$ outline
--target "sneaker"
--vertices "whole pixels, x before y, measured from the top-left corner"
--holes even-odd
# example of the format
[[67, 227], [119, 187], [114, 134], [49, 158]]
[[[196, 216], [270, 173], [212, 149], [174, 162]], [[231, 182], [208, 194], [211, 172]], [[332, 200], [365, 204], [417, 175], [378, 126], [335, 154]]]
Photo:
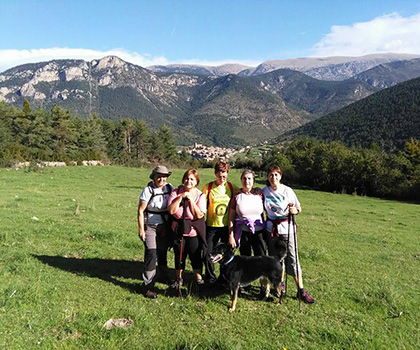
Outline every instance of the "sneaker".
[[151, 299], [156, 299], [157, 297], [157, 293], [154, 292], [150, 290], [147, 290], [144, 294], [145, 297]]
[[181, 278], [180, 280], [177, 280], [169, 286], [171, 287], [169, 288], [174, 289], [178, 289], [183, 285], [183, 281]]
[[303, 289], [303, 292], [298, 292], [296, 296], [296, 298], [301, 300], [308, 304], [315, 304], [316, 302], [309, 294], [306, 290]]

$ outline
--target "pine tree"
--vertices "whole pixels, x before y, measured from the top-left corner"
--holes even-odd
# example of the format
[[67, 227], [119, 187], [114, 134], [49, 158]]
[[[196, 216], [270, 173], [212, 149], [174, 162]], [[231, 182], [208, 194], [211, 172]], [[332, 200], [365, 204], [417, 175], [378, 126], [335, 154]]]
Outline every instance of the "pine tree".
[[76, 157], [77, 145], [76, 143], [78, 138], [77, 130], [70, 112], [54, 105], [51, 110], [50, 114], [51, 118], [52, 138], [53, 160], [62, 161], [67, 161]]
[[177, 152], [175, 144], [172, 133], [169, 127], [165, 125], [162, 125], [152, 138], [152, 147], [151, 152], [152, 160], [159, 162], [164, 161], [169, 162], [173, 162], [177, 161]]
[[79, 126], [79, 137], [78, 141], [79, 155], [79, 160], [89, 160], [102, 159], [106, 151], [106, 145], [105, 136], [103, 132], [101, 122], [95, 114], [90, 117], [85, 120], [86, 121], [77, 120], [76, 124], [80, 125]]
[[145, 159], [150, 152], [151, 143], [150, 136], [150, 132], [148, 128], [146, 123], [142, 120], [136, 120], [133, 125], [132, 138], [133, 149], [134, 155], [139, 161]]
[[32, 112], [31, 107], [29, 102], [25, 97], [23, 100], [23, 109], [22, 109], [25, 116], [26, 114], [26, 116], [31, 114]]

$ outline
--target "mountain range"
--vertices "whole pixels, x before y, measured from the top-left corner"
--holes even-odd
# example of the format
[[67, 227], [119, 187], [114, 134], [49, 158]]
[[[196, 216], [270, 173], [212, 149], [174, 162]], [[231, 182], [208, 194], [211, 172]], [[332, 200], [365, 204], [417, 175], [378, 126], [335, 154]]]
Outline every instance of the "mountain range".
[[420, 55], [408, 54], [397, 54], [389, 53], [387, 54], [375, 54], [358, 57], [326, 57], [322, 58], [312, 57], [292, 59], [274, 60], [269, 60], [262, 63], [256, 67], [247, 67], [239, 65], [223, 65], [214, 67], [195, 65], [183, 65], [151, 66], [146, 68], [155, 72], [215, 75], [237, 74], [241, 76], [254, 76], [280, 69], [288, 69], [301, 72], [314, 78], [322, 80], [346, 80], [362, 72], [379, 65], [399, 61], [411, 60], [416, 58], [420, 58]]
[[[190, 144], [194, 142], [227, 146], [257, 143], [284, 133], [366, 97], [382, 89], [420, 75], [420, 56], [387, 54], [366, 56], [359, 58], [337, 57], [333, 58], [268, 61], [254, 68], [237, 65], [226, 65], [215, 67], [176, 65], [144, 68], [124, 61], [113, 55], [89, 62], [81, 60], [58, 60], [17, 66], [0, 74], [0, 100], [20, 106], [26, 97], [34, 107], [39, 106], [49, 110], [55, 103], [85, 117], [94, 113], [103, 118], [117, 119], [124, 117], [143, 119], [153, 128], [166, 124], [175, 130], [177, 144]], [[329, 77], [329, 80], [320, 80], [318, 76]], [[292, 69], [278, 68], [284, 66]]]

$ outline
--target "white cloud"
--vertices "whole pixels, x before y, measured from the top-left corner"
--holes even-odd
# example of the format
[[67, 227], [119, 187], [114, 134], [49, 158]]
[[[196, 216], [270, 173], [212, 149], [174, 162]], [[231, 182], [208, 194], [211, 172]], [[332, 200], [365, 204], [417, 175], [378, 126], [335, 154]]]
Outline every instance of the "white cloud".
[[81, 59], [89, 61], [95, 59], [99, 59], [111, 55], [117, 56], [124, 60], [144, 67], [146, 66], [159, 64], [164, 65], [169, 63], [167, 59], [159, 56], [155, 57], [146, 54], [142, 55], [135, 52], [131, 52], [121, 49], [114, 49], [106, 51], [102, 51], [86, 49], [60, 48], [48, 48], [44, 49], [20, 50], [0, 50], [0, 72], [15, 66], [27, 63], [32, 63], [52, 60], [53, 59]]
[[420, 13], [409, 17], [403, 17], [396, 13], [392, 13], [375, 18], [368, 22], [364, 22], [356, 23], [350, 26], [332, 26], [330, 33], [327, 34], [312, 48], [313, 56], [323, 57], [334, 56], [359, 56], [377, 53], [403, 53], [420, 54]]
[[228, 63], [236, 63], [254, 67], [262, 62], [251, 61], [225, 60], [215, 61], [197, 60], [193, 59], [189, 60], [169, 61], [166, 57], [158, 56], [154, 57], [147, 53], [141, 54], [134, 52], [130, 52], [123, 49], [115, 49], [104, 51], [85, 49], [61, 48], [47, 48], [45, 49], [17, 50], [0, 50], [0, 72], [19, 65], [27, 63], [31, 63], [47, 61], [55, 59], [82, 59], [88, 61], [105, 57], [105, 56], [114, 55], [128, 62], [144, 67], [155, 65], [182, 64], [191, 64], [212, 66], [216, 66]]

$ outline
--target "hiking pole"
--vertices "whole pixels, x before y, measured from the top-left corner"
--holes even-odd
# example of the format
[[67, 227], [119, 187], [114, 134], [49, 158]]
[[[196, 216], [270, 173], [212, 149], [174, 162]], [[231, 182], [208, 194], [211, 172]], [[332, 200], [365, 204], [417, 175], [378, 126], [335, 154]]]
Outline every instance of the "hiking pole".
[[[287, 271], [287, 262], [289, 251], [290, 230], [291, 218], [290, 211], [289, 213], [288, 218], [288, 232], [286, 244], [286, 256], [284, 260], [283, 258], [283, 268], [284, 266], [283, 272], [283, 276], [286, 275], [285, 279], [284, 298], [286, 298], [287, 294], [287, 280], [288, 276]], [[283, 300], [283, 289], [281, 285], [281, 300]], [[282, 277], [282, 281], [283, 283], [283, 279]]]
[[[182, 265], [183, 250], [184, 248], [183, 241], [184, 243], [183, 238], [181, 235], [180, 244], [180, 256], [179, 263], [180, 269]], [[177, 277], [179, 279], [178, 282], [177, 288], [178, 292], [178, 296], [181, 298], [182, 298], [181, 281], [183, 279], [178, 276]]]
[[300, 282], [299, 273], [299, 268], [298, 264], [299, 262], [298, 255], [297, 238], [296, 225], [295, 218], [294, 214], [288, 214], [291, 215], [294, 233], [295, 254], [296, 264], [295, 263], [296, 266], [296, 276], [298, 281], [297, 286], [297, 290], [299, 302], [299, 311], [301, 311], [301, 299], [299, 295], [299, 280]]

